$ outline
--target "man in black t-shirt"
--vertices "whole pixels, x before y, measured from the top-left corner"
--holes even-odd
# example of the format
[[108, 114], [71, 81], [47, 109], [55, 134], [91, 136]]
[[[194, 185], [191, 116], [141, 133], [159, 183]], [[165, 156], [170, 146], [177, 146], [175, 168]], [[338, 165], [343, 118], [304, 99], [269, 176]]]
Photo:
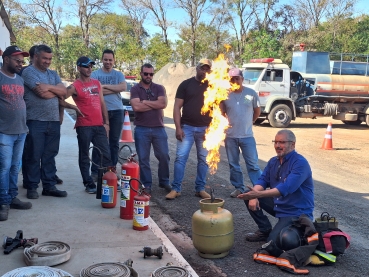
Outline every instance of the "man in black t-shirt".
[[176, 129], [177, 148], [176, 157], [174, 164], [174, 178], [172, 184], [172, 191], [166, 195], [166, 199], [170, 200], [174, 199], [180, 195], [182, 182], [184, 175], [186, 163], [193, 143], [196, 144], [198, 164], [197, 165], [197, 176], [195, 182], [195, 186], [196, 196], [203, 198], [210, 198], [210, 196], [205, 190], [206, 176], [208, 169], [206, 158], [208, 151], [202, 146], [205, 139], [205, 132], [211, 121], [209, 114], [201, 114], [201, 109], [204, 103], [204, 93], [208, 87], [208, 81], [202, 82], [205, 78], [206, 74], [210, 72], [211, 68], [211, 61], [207, 59], [201, 59], [196, 68], [196, 76], [182, 82], [179, 86], [176, 94], [173, 112], [173, 117]]

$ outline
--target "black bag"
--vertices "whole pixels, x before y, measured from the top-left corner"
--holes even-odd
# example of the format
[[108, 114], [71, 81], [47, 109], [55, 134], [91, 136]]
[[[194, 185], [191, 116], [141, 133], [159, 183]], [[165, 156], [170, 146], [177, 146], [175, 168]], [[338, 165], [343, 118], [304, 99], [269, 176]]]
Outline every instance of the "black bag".
[[328, 212], [323, 212], [320, 217], [321, 218], [316, 218], [314, 224], [315, 227], [317, 232], [321, 232], [326, 231], [330, 229], [333, 229], [338, 228], [338, 222], [335, 217], [331, 217]]
[[349, 247], [351, 238], [348, 234], [344, 232], [337, 228], [333, 228], [322, 232], [319, 232], [319, 243], [316, 249], [322, 251], [326, 253], [329, 253], [337, 256], [338, 255], [344, 254], [345, 250]]

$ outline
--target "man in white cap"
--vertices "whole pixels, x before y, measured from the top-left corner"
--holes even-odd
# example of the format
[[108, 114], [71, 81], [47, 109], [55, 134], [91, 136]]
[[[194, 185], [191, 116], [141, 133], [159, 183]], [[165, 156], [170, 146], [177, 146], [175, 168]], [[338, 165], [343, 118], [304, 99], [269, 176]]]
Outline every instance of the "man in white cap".
[[202, 115], [201, 110], [204, 103], [204, 93], [208, 87], [208, 81], [203, 82], [206, 76], [206, 73], [210, 73], [212, 62], [208, 59], [201, 59], [197, 65], [195, 76], [182, 82], [179, 86], [176, 93], [173, 114], [176, 131], [177, 146], [176, 157], [174, 164], [174, 174], [171, 192], [166, 195], [166, 199], [170, 200], [174, 199], [180, 195], [182, 182], [184, 175], [186, 163], [193, 143], [196, 144], [198, 164], [197, 165], [197, 176], [195, 182], [195, 195], [202, 198], [210, 198], [210, 195], [205, 191], [206, 177], [208, 169], [206, 158], [208, 151], [202, 146], [205, 139], [205, 132], [209, 125], [212, 119], [208, 113]]
[[239, 88], [230, 93], [228, 99], [222, 102], [221, 105], [222, 113], [229, 119], [229, 127], [227, 130], [225, 141], [225, 146], [230, 169], [230, 182], [236, 189], [229, 195], [234, 198], [240, 194], [245, 192], [245, 188], [243, 176], [239, 161], [240, 150], [245, 161], [248, 174], [253, 185], [256, 184], [262, 172], [259, 167], [258, 162], [258, 155], [252, 129], [253, 122], [259, 117], [261, 111], [259, 98], [255, 91], [242, 85], [244, 78], [241, 70], [237, 68], [232, 68], [229, 72], [230, 82], [239, 85]]

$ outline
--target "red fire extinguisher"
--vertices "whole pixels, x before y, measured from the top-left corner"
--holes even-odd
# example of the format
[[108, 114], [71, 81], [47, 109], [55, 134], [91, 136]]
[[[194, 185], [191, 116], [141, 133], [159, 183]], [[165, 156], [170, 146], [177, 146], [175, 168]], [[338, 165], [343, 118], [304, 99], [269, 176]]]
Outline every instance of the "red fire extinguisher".
[[[144, 191], [144, 186], [139, 179], [131, 178], [130, 182], [135, 181], [139, 182], [140, 184], [140, 188], [136, 191], [137, 193], [138, 194], [134, 196], [134, 207], [133, 228], [134, 230], [143, 231], [148, 229], [148, 218], [150, 214], [150, 208], [149, 204], [150, 200], [150, 196]], [[135, 190], [132, 185], [130, 190]]]
[[[120, 153], [123, 148], [128, 147], [131, 153], [131, 154], [122, 165], [121, 172], [121, 188], [120, 211], [120, 218], [129, 220], [133, 220], [133, 214], [134, 198], [137, 194], [139, 186], [139, 182], [136, 181], [130, 182], [131, 179], [139, 180], [139, 167], [138, 162], [133, 159], [136, 155], [128, 145], [123, 145], [119, 151]], [[131, 189], [132, 186], [135, 189]]]
[[103, 208], [113, 208], [116, 206], [117, 196], [116, 191], [117, 193], [117, 178], [116, 173], [112, 172], [112, 168], [109, 168], [109, 172], [108, 170], [103, 176], [102, 179], [101, 200], [101, 204]]

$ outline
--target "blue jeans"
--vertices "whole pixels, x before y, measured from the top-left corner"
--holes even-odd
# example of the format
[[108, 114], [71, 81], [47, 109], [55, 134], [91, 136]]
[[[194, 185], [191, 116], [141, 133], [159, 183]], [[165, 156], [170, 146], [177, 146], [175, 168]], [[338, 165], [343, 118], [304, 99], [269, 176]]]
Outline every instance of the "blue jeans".
[[[108, 111], [109, 121], [109, 128], [110, 126], [109, 135], [109, 144], [111, 159], [112, 163], [115, 167], [118, 161], [119, 143], [122, 131], [124, 119], [124, 110], [110, 110], [112, 111]], [[100, 164], [100, 155], [98, 151], [94, 149], [92, 153], [92, 159], [96, 164]], [[92, 174], [98, 174], [98, 168], [96, 165], [92, 164], [91, 169]]]
[[207, 170], [208, 172], [208, 165], [206, 161], [208, 150], [203, 147], [203, 143], [205, 139], [205, 132], [208, 126], [199, 127], [195, 127], [188, 125], [183, 125], [182, 129], [185, 135], [182, 141], [177, 140], [176, 158], [174, 164], [174, 178], [172, 184], [172, 189], [178, 192], [182, 191], [181, 190], [182, 180], [183, 180], [185, 171], [186, 163], [188, 159], [190, 151], [194, 142], [195, 142], [197, 153], [197, 174], [195, 182], [195, 189], [197, 193], [205, 189]]
[[[105, 167], [112, 166], [110, 155], [110, 151], [108, 143], [108, 140], [105, 128], [102, 126], [81, 126], [76, 128], [77, 137], [79, 149], [79, 166], [83, 181], [83, 183], [86, 185], [94, 182], [90, 174], [90, 162], [89, 153], [90, 143], [92, 142], [93, 146], [99, 148], [102, 153], [102, 166]], [[99, 160], [96, 167], [98, 169], [100, 166], [101, 160]], [[96, 148], [95, 151], [99, 151]]]
[[168, 137], [164, 127], [156, 127], [152, 128], [148, 127], [136, 126], [134, 132], [135, 145], [138, 156], [140, 168], [140, 179], [145, 187], [152, 187], [152, 177], [150, 165], [150, 158], [151, 144], [152, 144], [155, 156], [159, 163], [158, 166], [158, 174], [159, 184], [164, 185], [169, 185], [169, 161], [170, 161], [168, 145]]
[[240, 150], [242, 151], [242, 155], [245, 161], [246, 167], [248, 174], [249, 178], [253, 185], [257, 184], [257, 179], [261, 176], [262, 172], [258, 165], [258, 155], [256, 147], [256, 143], [254, 137], [240, 138], [234, 138], [226, 137], [225, 142], [225, 147], [228, 159], [230, 170], [230, 182], [234, 187], [244, 193], [246, 189], [244, 183], [243, 174], [240, 165]]
[[60, 136], [60, 121], [48, 121], [28, 120], [27, 125], [29, 129], [29, 132], [26, 138], [24, 153], [23, 174], [25, 174], [24, 179], [24, 183], [28, 189], [37, 189], [41, 179], [44, 190], [48, 190], [54, 187], [56, 183], [56, 179], [55, 177], [56, 171], [55, 158], [57, 155], [59, 150]]
[[26, 136], [26, 133], [15, 135], [9, 135], [0, 133], [0, 205], [9, 205], [13, 199], [18, 195], [18, 188], [17, 184], [20, 167], [24, 144]]
[[274, 217], [275, 217], [274, 206], [274, 202], [273, 198], [259, 198], [259, 203], [260, 209], [256, 211], [251, 211], [248, 207], [248, 201], [244, 201], [247, 208], [251, 216], [257, 225], [260, 231], [265, 233], [271, 231], [268, 237], [267, 241], [273, 240], [279, 247], [279, 236], [280, 232], [284, 227], [289, 226], [296, 220], [299, 218], [297, 217], [283, 217], [279, 218], [277, 223], [273, 229], [270, 222], [268, 218], [263, 212], [263, 210]]

